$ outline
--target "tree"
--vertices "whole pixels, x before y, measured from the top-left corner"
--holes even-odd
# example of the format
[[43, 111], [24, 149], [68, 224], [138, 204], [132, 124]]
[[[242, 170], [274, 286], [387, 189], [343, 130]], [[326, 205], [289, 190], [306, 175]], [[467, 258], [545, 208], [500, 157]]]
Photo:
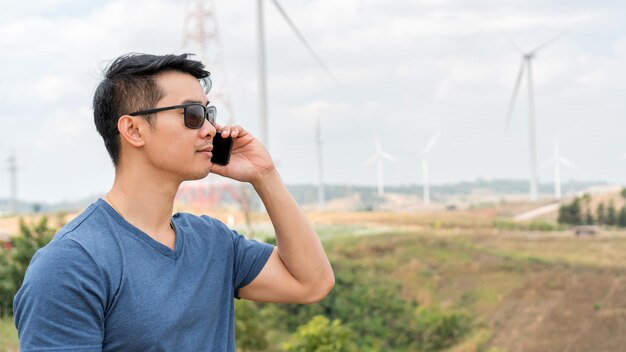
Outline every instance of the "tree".
[[48, 218], [44, 217], [36, 224], [28, 225], [20, 218], [20, 234], [12, 238], [12, 248], [0, 251], [0, 300], [1, 298], [0, 306], [2, 315], [12, 314], [12, 304], [13, 298], [21, 286], [25, 275], [26, 270], [35, 252], [46, 245], [52, 238], [56, 230], [48, 227]]
[[617, 215], [616, 208], [615, 208], [613, 200], [610, 200], [608, 205], [607, 212], [606, 224], [610, 226], [613, 226], [617, 224]]
[[606, 212], [604, 203], [601, 203], [597, 206], [596, 213], [597, 224], [602, 225], [604, 225], [606, 222]]
[[583, 223], [582, 218], [581, 205], [580, 207], [581, 199], [577, 197], [570, 205], [566, 204], [562, 205], [559, 209], [558, 222], [562, 224], [579, 225]]
[[284, 351], [291, 352], [354, 352], [358, 351], [357, 347], [353, 339], [353, 332], [347, 327], [342, 324], [340, 320], [336, 319], [331, 322], [324, 316], [319, 315], [314, 317], [304, 325], [300, 326], [292, 336], [290, 340], [283, 345]]
[[584, 213], [585, 213], [584, 218], [584, 224], [589, 225], [593, 225], [594, 221], [592, 213], [591, 202], [591, 198], [590, 194], [586, 193], [581, 197], [585, 206]]
[[626, 199], [626, 186], [624, 189], [623, 187], [620, 193], [621, 196], [625, 199]]
[[618, 226], [623, 228], [626, 227], [626, 205], [622, 207], [618, 215], [618, 220], [617, 224]]
[[267, 330], [265, 322], [261, 319], [258, 308], [254, 302], [243, 300], [235, 300], [235, 330], [237, 345], [239, 351], [262, 351], [266, 350], [268, 346], [267, 335]]

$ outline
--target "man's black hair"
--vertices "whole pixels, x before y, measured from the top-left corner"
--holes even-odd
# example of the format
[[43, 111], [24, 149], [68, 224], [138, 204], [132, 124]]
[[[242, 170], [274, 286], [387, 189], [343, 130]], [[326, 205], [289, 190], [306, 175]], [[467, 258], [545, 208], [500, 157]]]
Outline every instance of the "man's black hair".
[[[117, 127], [119, 117], [136, 111], [152, 109], [164, 94], [156, 83], [155, 76], [160, 73], [167, 71], [178, 71], [190, 74], [199, 79], [208, 77], [210, 73], [204, 69], [204, 65], [198, 61], [189, 59], [190, 54], [175, 55], [171, 54], [161, 56], [137, 53], [131, 53], [117, 57], [104, 71], [104, 78], [96, 88], [93, 100], [94, 120], [97, 130], [103, 139], [114, 166], [118, 166], [120, 151], [120, 139]], [[148, 122], [152, 124], [152, 116], [146, 116]]]

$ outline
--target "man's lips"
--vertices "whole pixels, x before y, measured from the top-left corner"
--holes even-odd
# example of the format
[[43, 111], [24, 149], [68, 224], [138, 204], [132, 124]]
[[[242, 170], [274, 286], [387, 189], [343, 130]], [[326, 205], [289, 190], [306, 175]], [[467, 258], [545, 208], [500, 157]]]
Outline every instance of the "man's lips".
[[204, 147], [203, 148], [198, 150], [197, 152], [212, 152], [213, 146], [211, 145]]

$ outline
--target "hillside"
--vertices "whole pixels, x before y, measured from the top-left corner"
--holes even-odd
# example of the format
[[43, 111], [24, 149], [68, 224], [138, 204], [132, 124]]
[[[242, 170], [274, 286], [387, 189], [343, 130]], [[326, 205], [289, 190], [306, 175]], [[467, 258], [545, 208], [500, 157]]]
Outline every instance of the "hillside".
[[[474, 333], [450, 351], [475, 351], [489, 347], [499, 351], [571, 351], [618, 351], [626, 344], [626, 335], [619, 333], [626, 321], [626, 232], [605, 233], [599, 238], [576, 238], [568, 232], [537, 233], [513, 232], [498, 234], [444, 225], [447, 229], [437, 230], [406, 227], [400, 232], [376, 225], [376, 219], [370, 224], [370, 230], [378, 229], [379, 233], [367, 235], [363, 228], [330, 241], [330, 254], [335, 260], [344, 259], [370, 266], [379, 275], [392, 277], [402, 284], [402, 294], [406, 299], [415, 298], [422, 305], [437, 305], [447, 308], [467, 309], [476, 317]], [[385, 223], [406, 223], [403, 217], [387, 216]]]

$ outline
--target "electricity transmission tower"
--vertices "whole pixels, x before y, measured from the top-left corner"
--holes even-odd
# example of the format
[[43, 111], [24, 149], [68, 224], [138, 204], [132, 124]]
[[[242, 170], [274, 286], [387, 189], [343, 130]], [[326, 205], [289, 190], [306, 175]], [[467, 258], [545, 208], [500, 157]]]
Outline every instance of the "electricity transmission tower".
[[218, 116], [225, 117], [225, 120], [220, 120], [221, 125], [233, 124], [235, 120], [234, 113], [228, 87], [228, 81], [221, 54], [221, 46], [217, 19], [215, 2], [212, 0], [192, 0], [188, 2], [185, 17], [185, 22], [183, 47], [191, 49], [196, 49], [200, 59], [207, 67], [211, 74], [211, 79], [214, 83], [212, 88], [211, 97], [225, 108], [221, 112]]
[[[226, 72], [222, 58], [215, 2], [214, 0], [193, 0], [188, 2], [185, 17], [184, 39], [183, 46], [190, 49], [192, 45], [198, 50], [200, 59], [211, 72], [211, 79], [214, 83], [209, 97], [222, 106], [221, 112], [217, 115], [221, 125], [231, 125], [235, 123], [235, 116], [229, 92], [229, 87]], [[250, 218], [250, 208], [251, 200], [245, 184], [241, 184], [237, 187], [231, 184], [225, 183], [221, 186], [213, 187], [209, 184], [212, 192], [222, 192], [226, 190], [237, 203], [244, 214], [244, 218], [250, 235], [254, 234]]]

